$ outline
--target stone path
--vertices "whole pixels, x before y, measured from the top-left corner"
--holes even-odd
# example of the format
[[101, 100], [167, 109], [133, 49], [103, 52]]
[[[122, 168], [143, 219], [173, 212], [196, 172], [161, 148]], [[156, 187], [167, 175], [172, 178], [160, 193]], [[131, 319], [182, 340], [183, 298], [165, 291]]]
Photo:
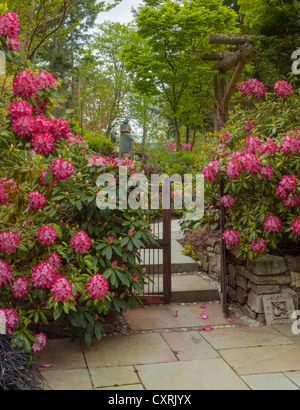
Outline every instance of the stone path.
[[[128, 325], [128, 334], [107, 336], [101, 342], [93, 341], [91, 348], [81, 346], [79, 342], [70, 343], [69, 339], [61, 339], [49, 340], [47, 346], [37, 357], [38, 363], [52, 364], [51, 368], [41, 369], [50, 387], [55, 390], [220, 390], [300, 390], [300, 336], [294, 336], [289, 325], [278, 325], [274, 327], [261, 326], [257, 323], [230, 311], [231, 324], [222, 314], [220, 303], [206, 303], [204, 310], [199, 303], [144, 307], [126, 313], [124, 317]], [[204, 325], [213, 325], [213, 330], [209, 332], [202, 330]], [[201, 317], [202, 312], [208, 313], [208, 320]], [[172, 316], [177, 311], [178, 317]]]

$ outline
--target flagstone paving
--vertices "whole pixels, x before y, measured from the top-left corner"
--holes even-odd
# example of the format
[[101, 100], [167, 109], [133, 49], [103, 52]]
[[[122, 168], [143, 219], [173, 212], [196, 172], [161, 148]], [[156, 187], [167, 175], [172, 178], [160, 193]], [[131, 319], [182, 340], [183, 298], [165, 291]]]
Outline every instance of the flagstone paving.
[[[204, 309], [201, 303], [195, 304], [175, 304], [164, 306], [152, 306], [136, 309], [124, 315], [128, 325], [127, 334], [107, 336], [101, 342], [93, 341], [91, 348], [77, 342], [72, 343], [67, 339], [59, 339], [49, 340], [47, 346], [37, 357], [37, 364], [52, 364], [50, 368], [40, 368], [50, 388], [54, 390], [214, 390], [300, 390], [300, 347], [297, 341], [298, 336], [293, 335], [290, 325], [278, 325], [273, 327], [261, 326], [256, 322], [230, 314], [232, 322], [223, 316], [220, 303], [207, 303]], [[205, 325], [212, 325], [213, 330], [206, 332], [201, 329]], [[209, 315], [207, 320], [202, 318], [202, 311]]]

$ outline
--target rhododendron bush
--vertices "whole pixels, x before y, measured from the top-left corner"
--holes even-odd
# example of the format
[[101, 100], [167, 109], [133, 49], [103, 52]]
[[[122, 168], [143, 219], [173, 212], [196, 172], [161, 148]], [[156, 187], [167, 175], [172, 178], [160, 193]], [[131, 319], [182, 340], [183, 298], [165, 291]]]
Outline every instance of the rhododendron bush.
[[[219, 200], [226, 210], [226, 230], [223, 237], [226, 244], [236, 251], [237, 256], [252, 260], [261, 255], [268, 252], [279, 254], [299, 250], [300, 236], [300, 123], [299, 108], [299, 95], [287, 81], [277, 81], [273, 90], [268, 90], [264, 84], [255, 79], [251, 79], [238, 85], [238, 89], [246, 106], [232, 113], [226, 129], [217, 134], [217, 143], [211, 153], [211, 160], [202, 170], [207, 185], [217, 186], [222, 179], [225, 184], [225, 193]], [[211, 201], [217, 198], [205, 198]]]
[[[120, 166], [127, 166], [128, 177], [136, 173], [134, 162], [109, 158], [94, 157], [82, 138], [71, 133], [70, 124], [66, 119], [52, 117], [51, 99], [56, 96], [56, 80], [46, 70], [33, 74], [29, 68], [21, 67], [14, 77], [11, 90], [5, 92], [6, 111], [2, 111], [0, 126], [1, 143], [0, 164], [0, 309], [6, 320], [5, 327], [6, 333], [15, 335], [14, 341], [19, 347], [39, 351], [46, 345], [47, 336], [38, 330], [37, 325], [41, 322], [48, 324], [49, 320], [60, 320], [66, 316], [73, 339], [79, 337], [89, 343], [94, 335], [100, 340], [102, 336], [104, 318], [109, 312], [120, 313], [139, 304], [138, 295], [142, 294], [146, 274], [139, 264], [139, 247], [154, 241], [147, 216], [141, 209], [124, 211], [96, 208], [96, 196], [103, 187], [95, 185], [99, 174], [110, 174], [113, 180], [118, 179]], [[13, 39], [18, 30], [12, 28], [18, 24], [17, 17], [11, 13], [0, 17], [0, 35]]]

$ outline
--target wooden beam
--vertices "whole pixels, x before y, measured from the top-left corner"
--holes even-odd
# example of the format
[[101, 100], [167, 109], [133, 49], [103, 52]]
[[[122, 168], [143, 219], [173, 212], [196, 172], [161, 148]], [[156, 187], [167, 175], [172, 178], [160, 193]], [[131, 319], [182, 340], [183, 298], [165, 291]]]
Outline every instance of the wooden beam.
[[194, 50], [196, 51], [186, 50], [186, 54], [195, 55], [201, 57], [201, 59], [205, 60], [206, 61], [219, 61], [225, 58], [234, 54], [236, 54], [236, 52], [210, 52], [206, 53], [201, 51]]
[[245, 35], [240, 34], [224, 33], [211, 33], [208, 37], [210, 45], [211, 44], [215, 44], [234, 45], [240, 45], [251, 42], [259, 40], [259, 36], [249, 35], [245, 34]]

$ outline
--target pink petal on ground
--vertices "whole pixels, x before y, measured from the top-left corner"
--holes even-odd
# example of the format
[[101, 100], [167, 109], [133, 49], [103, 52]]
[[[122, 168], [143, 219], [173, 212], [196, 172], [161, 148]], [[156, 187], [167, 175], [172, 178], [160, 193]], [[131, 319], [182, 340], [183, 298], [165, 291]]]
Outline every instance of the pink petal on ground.
[[206, 303], [204, 301], [200, 307], [201, 308], [206, 308]]
[[202, 330], [207, 331], [209, 331], [213, 330], [213, 327], [210, 325], [206, 326], [203, 326]]
[[232, 323], [233, 321], [233, 320], [229, 318], [228, 321], [228, 323]]
[[206, 314], [205, 315], [204, 310], [201, 315], [203, 319], [208, 319], [208, 314]]
[[44, 368], [48, 368], [52, 367], [52, 364], [43, 364], [42, 362], [41, 367]]
[[178, 311], [176, 309], [176, 312], [171, 316], [175, 317], [178, 317]]

